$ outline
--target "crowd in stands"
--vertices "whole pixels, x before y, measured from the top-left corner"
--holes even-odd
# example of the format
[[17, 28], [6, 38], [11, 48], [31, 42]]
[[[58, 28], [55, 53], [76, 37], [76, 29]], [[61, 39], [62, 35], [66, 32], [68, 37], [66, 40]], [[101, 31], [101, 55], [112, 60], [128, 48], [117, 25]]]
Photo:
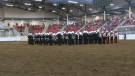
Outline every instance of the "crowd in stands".
[[14, 27], [18, 32], [24, 32], [25, 26], [26, 25], [22, 25], [22, 23], [20, 27], [16, 22], [16, 26], [15, 24]]
[[42, 33], [45, 27], [44, 25], [33, 25], [29, 26], [29, 33]]
[[65, 27], [64, 31], [71, 32], [73, 31], [76, 32], [80, 29], [82, 29], [80, 28], [84, 26], [82, 25], [80, 25], [76, 23], [71, 25], [66, 26], [66, 29]]
[[13, 26], [17, 31], [21, 33], [21, 35], [24, 33], [25, 27], [28, 27], [28, 32], [31, 33], [42, 33], [43, 30], [45, 26], [44, 25], [40, 26], [42, 25], [33, 25], [25, 24], [21, 25], [23, 24], [19, 25], [18, 24], [17, 22], [14, 26], [13, 24]]
[[100, 29], [102, 31], [107, 30], [105, 31], [110, 31], [114, 29], [124, 21], [124, 18], [122, 17], [111, 17], [106, 20], [107, 24]]
[[134, 17], [132, 18], [128, 18], [125, 23], [124, 26], [135, 25], [135, 18]]
[[87, 26], [84, 27], [86, 28], [82, 29], [89, 32], [90, 31], [95, 31], [96, 30], [104, 24], [104, 21], [100, 19], [98, 20], [91, 21]]
[[49, 25], [47, 31], [45, 32], [50, 33], [48, 32], [57, 33], [62, 27], [62, 25], [60, 24], [51, 24], [53, 25]]
[[[117, 27], [119, 25], [125, 20], [124, 17], [109, 17], [105, 20], [99, 19], [98, 20], [94, 20], [89, 23], [87, 24], [89, 25], [84, 25], [86, 26], [82, 29], [80, 28], [82, 28], [84, 24], [79, 24], [75, 23], [67, 26], [66, 27], [63, 31], [72, 32], [76, 32], [81, 29], [81, 31], [85, 31], [84, 30], [89, 32], [91, 31], [95, 31], [99, 29], [101, 31], [111, 31]], [[29, 33], [42, 33], [45, 27], [44, 25], [23, 25], [19, 26], [17, 23], [14, 27], [15, 27], [17, 31], [22, 32], [24, 32], [25, 26], [27, 26], [29, 30]], [[48, 32], [55, 33], [56, 33], [64, 26], [60, 24], [52, 24], [50, 25], [49, 25], [46, 31], [46, 33], [50, 33]], [[127, 22], [126, 20], [125, 25], [135, 25], [135, 18], [130, 18], [132, 19], [127, 19]]]

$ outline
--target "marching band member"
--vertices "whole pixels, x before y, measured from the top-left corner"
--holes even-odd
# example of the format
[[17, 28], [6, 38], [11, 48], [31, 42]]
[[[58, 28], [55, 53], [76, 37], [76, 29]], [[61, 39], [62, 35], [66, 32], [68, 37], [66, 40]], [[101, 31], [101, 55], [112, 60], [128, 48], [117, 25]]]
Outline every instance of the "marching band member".
[[115, 32], [114, 37], [114, 43], [117, 43], [118, 39], [118, 34], [119, 33]]
[[106, 32], [103, 32], [103, 44], [107, 43], [106, 42]]
[[107, 36], [106, 34], [106, 43], [109, 44], [110, 33], [107, 31], [106, 32]]
[[102, 42], [102, 32], [98, 32], [98, 43], [101, 44]]
[[112, 30], [110, 36], [110, 43], [113, 43], [113, 39], [114, 35]]

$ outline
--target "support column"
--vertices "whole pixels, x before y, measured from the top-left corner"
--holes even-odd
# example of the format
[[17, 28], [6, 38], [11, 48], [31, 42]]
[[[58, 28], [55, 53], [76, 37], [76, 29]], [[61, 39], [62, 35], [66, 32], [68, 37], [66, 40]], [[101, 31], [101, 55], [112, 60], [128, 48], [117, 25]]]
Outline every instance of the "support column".
[[10, 27], [8, 27], [9, 29], [9, 42], [10, 40]]
[[131, 13], [132, 15], [131, 8], [131, 7], [129, 7], [129, 18], [131, 18]]
[[106, 11], [104, 11], [104, 20], [106, 20]]
[[[4, 19], [5, 17], [4, 7], [3, 7], [1, 8], [0, 9], [1, 10], [0, 13], [1, 13], [0, 18]], [[1, 20], [3, 21], [0, 21], [0, 23], [4, 25], [3, 27], [4, 27], [8, 24], [5, 24], [5, 20]]]
[[59, 21], [59, 16], [58, 14], [58, 18], [57, 21], [58, 19], [58, 24], [60, 24]]
[[87, 15], [85, 13], [85, 24], [86, 26], [87, 19]]
[[68, 14], [67, 12], [67, 26], [69, 22]]

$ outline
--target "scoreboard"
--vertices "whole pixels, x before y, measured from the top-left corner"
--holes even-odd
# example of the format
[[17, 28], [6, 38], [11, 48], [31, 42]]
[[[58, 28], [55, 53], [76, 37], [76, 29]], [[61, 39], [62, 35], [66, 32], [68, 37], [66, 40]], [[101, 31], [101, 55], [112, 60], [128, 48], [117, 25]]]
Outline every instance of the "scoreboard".
[[112, 2], [112, 0], [93, 0], [93, 4], [95, 8], [100, 7], [106, 6], [111, 4]]

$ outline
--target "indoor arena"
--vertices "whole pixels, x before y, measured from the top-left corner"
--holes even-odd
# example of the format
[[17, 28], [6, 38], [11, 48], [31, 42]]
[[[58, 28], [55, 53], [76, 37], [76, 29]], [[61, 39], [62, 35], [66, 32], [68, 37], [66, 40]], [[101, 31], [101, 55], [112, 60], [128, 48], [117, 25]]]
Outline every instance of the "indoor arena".
[[135, 74], [135, 46], [134, 48], [135, 42], [135, 0], [0, 0], [0, 66], [0, 76], [134, 76]]

